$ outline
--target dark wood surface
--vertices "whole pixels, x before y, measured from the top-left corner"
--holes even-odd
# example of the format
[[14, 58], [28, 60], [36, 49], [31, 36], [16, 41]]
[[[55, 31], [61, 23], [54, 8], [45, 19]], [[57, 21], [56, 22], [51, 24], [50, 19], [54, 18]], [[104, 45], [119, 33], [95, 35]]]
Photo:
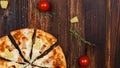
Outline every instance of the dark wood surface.
[[[49, 12], [45, 13], [39, 11], [36, 6], [39, 1], [40, 0], [9, 0], [9, 4], [8, 9], [4, 10], [0, 8], [0, 37], [1, 37], [7, 34], [11, 31], [17, 29], [24, 28], [28, 27], [39, 28], [48, 32], [54, 35], [59, 41], [59, 43], [63, 49], [64, 52], [66, 57], [67, 63], [67, 68], [120, 68], [120, 58], [119, 60], [120, 54], [119, 55], [120, 49], [120, 0], [48, 0], [51, 4], [51, 9]], [[83, 36], [85, 38], [93, 43], [97, 44], [96, 45], [94, 48], [86, 45], [81, 42], [76, 40], [75, 38], [71, 36], [69, 31], [70, 27], [71, 27], [79, 32], [79, 34]], [[90, 59], [90, 65], [87, 67], [80, 67], [78, 63], [79, 57], [84, 56], [82, 55], [87, 55]], [[79, 22], [75, 24], [70, 24], [70, 19], [75, 16], [78, 16], [79, 20]]]

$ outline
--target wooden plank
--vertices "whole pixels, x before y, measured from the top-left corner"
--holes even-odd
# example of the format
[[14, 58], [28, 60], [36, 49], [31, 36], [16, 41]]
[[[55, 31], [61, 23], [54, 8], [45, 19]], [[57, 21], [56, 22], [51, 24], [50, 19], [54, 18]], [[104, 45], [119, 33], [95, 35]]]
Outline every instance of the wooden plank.
[[91, 60], [91, 63], [88, 68], [105, 68], [105, 43], [106, 39], [105, 41], [106, 33], [105, 34], [106, 30], [105, 17], [105, 8], [106, 10], [105, 5], [106, 7], [105, 2], [105, 0], [84, 0], [84, 6], [85, 12], [84, 10], [85, 16], [85, 37], [90, 41], [93, 43], [97, 44], [96, 45], [95, 49], [91, 48], [88, 47], [87, 51], [89, 56]]
[[111, 54], [111, 63], [110, 61], [111, 65], [111, 68], [120, 68], [120, 64], [119, 66], [120, 60], [117, 59], [120, 57], [119, 51], [120, 53], [120, 45], [119, 47], [120, 43], [120, 1], [118, 0], [111, 0], [111, 17], [112, 15], [111, 19], [112, 17], [111, 24], [111, 37], [110, 35], [111, 39], [110, 37], [111, 41], [110, 40], [111, 44], [111, 52], [110, 50]]
[[16, 8], [15, 6], [16, 14], [15, 12], [16, 16], [16, 20], [17, 18], [16, 25], [18, 22], [18, 27], [21, 28], [29, 27], [28, 26], [28, 1], [30, 0], [18, 0], [20, 1], [16, 1]]
[[111, 66], [114, 64], [111, 64], [111, 2], [112, 1], [108, 0], [106, 2], [106, 43], [105, 48], [106, 46], [105, 51], [105, 68], [113, 68]]
[[[83, 1], [81, 0], [70, 0], [69, 3], [69, 19], [67, 20], [71, 21], [69, 20], [75, 16], [77, 16], [79, 20], [79, 22], [75, 24], [70, 24], [70, 27], [75, 30], [83, 37], [84, 37], [84, 18], [83, 5]], [[69, 64], [68, 68], [80, 68], [79, 62], [79, 58], [84, 55], [86, 55], [85, 48], [84, 44], [82, 43], [80, 42], [82, 41], [79, 41], [73, 37], [71, 35], [69, 40], [70, 42], [69, 46], [70, 45], [71, 46], [70, 51], [69, 58], [70, 56], [69, 61], [68, 65]]]
[[[14, 28], [13, 26], [16, 26], [15, 21], [17, 20], [15, 19], [15, 6], [16, 6], [15, 3], [16, 1], [14, 1], [12, 2], [12, 1], [9, 1], [9, 6], [8, 6], [8, 9], [4, 10], [4, 9], [1, 9], [1, 17], [0, 17], [1, 19], [0, 20], [1, 23], [0, 24], [1, 24], [1, 28], [0, 31], [1, 31], [1, 36], [6, 35], [8, 33], [11, 28]], [[12, 26], [12, 27], [11, 27]]]
[[0, 22], [1, 26], [1, 30], [0, 28], [1, 35], [0, 36], [6, 35], [7, 34], [11, 31], [13, 30], [22, 28], [27, 27], [28, 16], [27, 13], [28, 13], [27, 6], [28, 8], [27, 0], [21, 0], [17, 1], [15, 0], [11, 0], [13, 1], [9, 1], [9, 4], [8, 9], [5, 10], [1, 9], [1, 13], [0, 20], [1, 24]]
[[51, 13], [45, 12], [46, 13], [39, 11], [39, 10], [37, 5], [40, 0], [29, 0], [28, 5], [29, 3], [28, 12], [29, 10], [28, 15], [29, 28], [30, 27], [37, 28], [41, 29], [45, 31], [48, 31], [50, 26], [49, 23], [50, 25], [50, 16], [46, 14], [48, 13], [49, 14]]

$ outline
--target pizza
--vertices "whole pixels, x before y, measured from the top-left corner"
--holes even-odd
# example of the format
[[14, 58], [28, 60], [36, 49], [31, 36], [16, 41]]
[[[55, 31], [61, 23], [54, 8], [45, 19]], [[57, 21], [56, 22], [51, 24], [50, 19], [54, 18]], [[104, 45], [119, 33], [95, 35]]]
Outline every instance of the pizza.
[[11, 42], [9, 38], [7, 37], [9, 36], [5, 36], [1, 38], [0, 39], [0, 57], [6, 59], [13, 61], [19, 62], [23, 62], [23, 60], [19, 54], [19, 52]]
[[26, 58], [24, 59], [30, 60], [30, 54], [32, 47], [32, 38], [34, 31], [34, 29], [19, 29], [21, 30], [16, 30], [11, 32], [11, 34], [17, 44], [19, 48], [22, 53], [22, 55]]
[[66, 64], [65, 57], [62, 50], [60, 46], [58, 46], [53, 49], [53, 50], [43, 57], [36, 60], [33, 64], [35, 64], [42, 67], [53, 68], [66, 68]]
[[52, 35], [51, 34], [39, 29], [27, 28], [23, 28], [25, 29], [21, 29], [12, 31], [7, 35], [0, 38], [0, 68], [65, 68], [67, 67], [66, 62], [65, 56], [61, 47], [59, 47], [61, 46], [55, 43], [57, 43], [57, 39]]
[[23, 68], [43, 68], [39, 66], [28, 65]]
[[25, 65], [13, 62], [11, 62], [0, 59], [0, 68], [25, 68]]
[[55, 37], [48, 33], [41, 30], [36, 30], [35, 41], [34, 46], [33, 44], [32, 57], [31, 61], [35, 60], [35, 58], [42, 54], [42, 53], [51, 47], [57, 40]]

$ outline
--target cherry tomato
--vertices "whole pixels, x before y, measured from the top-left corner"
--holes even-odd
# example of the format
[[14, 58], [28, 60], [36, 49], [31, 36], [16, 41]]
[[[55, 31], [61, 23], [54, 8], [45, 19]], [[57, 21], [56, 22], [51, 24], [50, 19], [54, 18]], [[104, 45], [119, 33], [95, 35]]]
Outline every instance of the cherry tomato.
[[48, 1], [44, 0], [43, 0], [39, 2], [38, 5], [39, 10], [45, 12], [49, 10], [50, 8], [50, 3]]
[[83, 56], [79, 59], [79, 63], [81, 67], [82, 65], [84, 67], [89, 65], [89, 61], [90, 61], [88, 57], [87, 56]]

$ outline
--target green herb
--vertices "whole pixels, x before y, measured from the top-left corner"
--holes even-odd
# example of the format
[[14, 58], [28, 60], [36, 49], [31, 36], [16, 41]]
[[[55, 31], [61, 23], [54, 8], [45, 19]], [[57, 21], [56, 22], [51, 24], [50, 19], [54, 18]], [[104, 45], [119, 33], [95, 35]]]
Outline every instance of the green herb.
[[96, 45], [86, 40], [79, 34], [78, 33], [76, 30], [70, 29], [70, 31], [71, 35], [80, 41], [82, 41], [82, 42], [91, 46], [95, 46]]

